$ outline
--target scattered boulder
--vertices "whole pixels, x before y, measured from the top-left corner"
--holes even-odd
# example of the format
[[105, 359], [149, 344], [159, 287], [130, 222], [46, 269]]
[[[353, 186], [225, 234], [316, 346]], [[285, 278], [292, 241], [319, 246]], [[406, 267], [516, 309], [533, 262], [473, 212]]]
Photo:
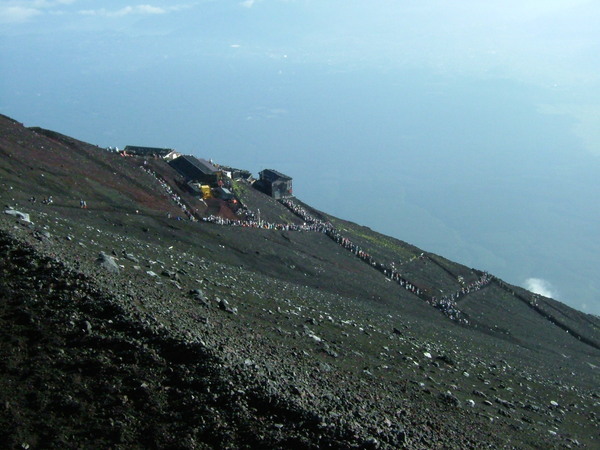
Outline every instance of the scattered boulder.
[[455, 406], [459, 406], [460, 404], [460, 400], [453, 394], [449, 391], [447, 391], [443, 393], [440, 393], [439, 397], [445, 402], [446, 402]]
[[224, 299], [222, 299], [216, 298], [217, 303], [219, 308], [220, 309], [228, 313], [235, 315], [237, 314], [237, 309], [236, 307], [232, 307], [230, 306], [228, 301]]
[[20, 211], [15, 210], [11, 208], [4, 210], [4, 213], [12, 216], [26, 223], [31, 223], [30, 216], [28, 213], [24, 213]]
[[516, 409], [516, 407], [513, 403], [503, 399], [496, 397], [495, 400], [495, 402], [509, 409]]
[[161, 273], [161, 275], [175, 281], [180, 281], [180, 277], [179, 276], [176, 272], [170, 271], [169, 271], [165, 269]]
[[451, 366], [453, 366], [455, 365], [455, 361], [450, 357], [449, 356], [444, 354], [445, 355], [440, 355], [436, 356], [436, 360], [442, 361], [443, 362]]
[[45, 241], [50, 240], [51, 236], [49, 232], [45, 230], [43, 230], [35, 232], [35, 238], [41, 241]]
[[200, 289], [194, 289], [190, 290], [189, 295], [195, 300], [207, 306], [208, 306], [208, 300], [204, 292]]
[[206, 301], [206, 295], [205, 295], [203, 290], [201, 289], [191, 289], [190, 292], [190, 296], [193, 297], [198, 300]]
[[478, 390], [473, 390], [473, 394], [480, 397], [485, 398], [483, 399], [487, 398], [487, 395], [484, 393]]
[[139, 263], [139, 259], [132, 254], [127, 252], [123, 250], [123, 252], [122, 253], [124, 258], [133, 262], [137, 264]]
[[108, 271], [112, 273], [119, 273], [120, 269], [113, 257], [103, 252], [100, 252], [98, 257], [96, 261], [97, 264], [102, 267]]

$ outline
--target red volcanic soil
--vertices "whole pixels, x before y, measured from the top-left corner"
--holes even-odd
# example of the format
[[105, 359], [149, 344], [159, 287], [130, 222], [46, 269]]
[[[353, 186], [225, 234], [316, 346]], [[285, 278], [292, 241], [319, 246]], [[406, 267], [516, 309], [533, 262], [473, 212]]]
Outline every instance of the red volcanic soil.
[[[34, 192], [38, 201], [51, 196], [56, 206], [78, 207], [81, 199], [96, 210], [123, 210], [133, 212], [141, 209], [146, 214], [171, 214], [178, 217], [183, 213], [167, 192], [160, 187], [156, 178], [142, 172], [143, 160], [135, 157], [118, 157], [114, 154], [96, 146], [41, 128], [26, 128], [21, 124], [0, 114], [0, 151], [2, 167], [22, 181], [23, 185], [11, 186], [18, 191]], [[206, 206], [186, 191], [184, 180], [164, 160], [148, 161], [146, 166], [167, 182], [186, 205], [199, 216], [205, 213]], [[45, 178], [37, 190], [30, 182], [37, 177]]]

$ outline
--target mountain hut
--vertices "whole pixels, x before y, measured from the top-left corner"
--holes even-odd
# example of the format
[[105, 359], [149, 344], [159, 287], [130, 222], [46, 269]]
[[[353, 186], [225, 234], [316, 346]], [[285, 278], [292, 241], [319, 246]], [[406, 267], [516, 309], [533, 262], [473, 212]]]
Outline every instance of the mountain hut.
[[206, 160], [193, 157], [189, 155], [183, 155], [167, 163], [170, 165], [189, 181], [198, 182], [202, 184], [216, 184], [218, 179], [218, 169], [212, 164]]
[[260, 190], [274, 198], [278, 199], [292, 196], [292, 178], [275, 170], [269, 169], [265, 169], [259, 173], [260, 177], [258, 186]]

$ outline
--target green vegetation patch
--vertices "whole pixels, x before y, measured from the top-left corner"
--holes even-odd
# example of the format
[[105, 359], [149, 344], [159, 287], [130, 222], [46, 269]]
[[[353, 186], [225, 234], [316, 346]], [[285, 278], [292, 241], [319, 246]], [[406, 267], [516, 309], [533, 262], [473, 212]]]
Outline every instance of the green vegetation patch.
[[370, 253], [379, 253], [383, 250], [387, 251], [385, 255], [388, 259], [391, 256], [389, 252], [393, 254], [394, 259], [409, 260], [414, 257], [418, 252], [418, 248], [410, 249], [402, 245], [400, 241], [375, 232], [365, 227], [363, 227], [344, 221], [330, 217], [330, 220], [340, 232], [358, 245], [364, 247], [364, 250]]

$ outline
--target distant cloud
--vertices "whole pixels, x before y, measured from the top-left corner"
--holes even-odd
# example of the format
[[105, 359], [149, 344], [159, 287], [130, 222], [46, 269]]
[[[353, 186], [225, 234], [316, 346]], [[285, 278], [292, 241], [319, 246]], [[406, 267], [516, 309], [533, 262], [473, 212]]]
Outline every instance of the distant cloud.
[[143, 5], [126, 6], [117, 10], [108, 10], [104, 8], [79, 11], [79, 14], [88, 16], [111, 17], [122, 17], [130, 15], [160, 15], [183, 10], [188, 8], [191, 6], [181, 5], [177, 5], [166, 7], [159, 7], [147, 4], [141, 4]]
[[154, 6], [149, 4], [133, 5], [125, 6], [119, 9], [112, 10], [104, 8], [81, 10], [77, 11], [71, 7], [70, 10], [66, 6], [75, 4], [78, 0], [9, 0], [0, 5], [0, 23], [23, 23], [27, 22], [33, 18], [44, 14], [59, 15], [63, 15], [70, 12], [88, 16], [107, 17], [122, 17], [130, 15], [159, 15], [182, 10], [192, 7], [189, 5], [175, 5], [164, 7]]
[[4, 2], [4, 4], [0, 5], [0, 23], [24, 23], [35, 17], [42, 15], [46, 10], [53, 14], [61, 13], [62, 11], [52, 10], [58, 7], [73, 4], [76, 0], [56, 0], [52, 1], [48, 0], [13, 0]]
[[34, 17], [42, 14], [42, 11], [36, 8], [21, 6], [0, 6], [0, 23], [20, 23], [25, 22]]
[[255, 4], [255, 0], [246, 0], [240, 3], [243, 7], [250, 8]]
[[146, 5], [127, 6], [120, 9], [111, 11], [104, 8], [92, 10], [83, 10], [78, 13], [83, 15], [107, 17], [121, 17], [129, 15], [151, 15], [164, 14], [168, 12], [168, 9], [145, 4]]
[[270, 108], [262, 106], [255, 108], [247, 114], [245, 118], [247, 121], [254, 120], [268, 120], [277, 119], [282, 117], [288, 114], [288, 110], [284, 108]]
[[525, 282], [525, 288], [532, 292], [546, 297], [553, 298], [557, 298], [557, 293], [549, 282], [545, 280], [538, 278], [528, 278]]

